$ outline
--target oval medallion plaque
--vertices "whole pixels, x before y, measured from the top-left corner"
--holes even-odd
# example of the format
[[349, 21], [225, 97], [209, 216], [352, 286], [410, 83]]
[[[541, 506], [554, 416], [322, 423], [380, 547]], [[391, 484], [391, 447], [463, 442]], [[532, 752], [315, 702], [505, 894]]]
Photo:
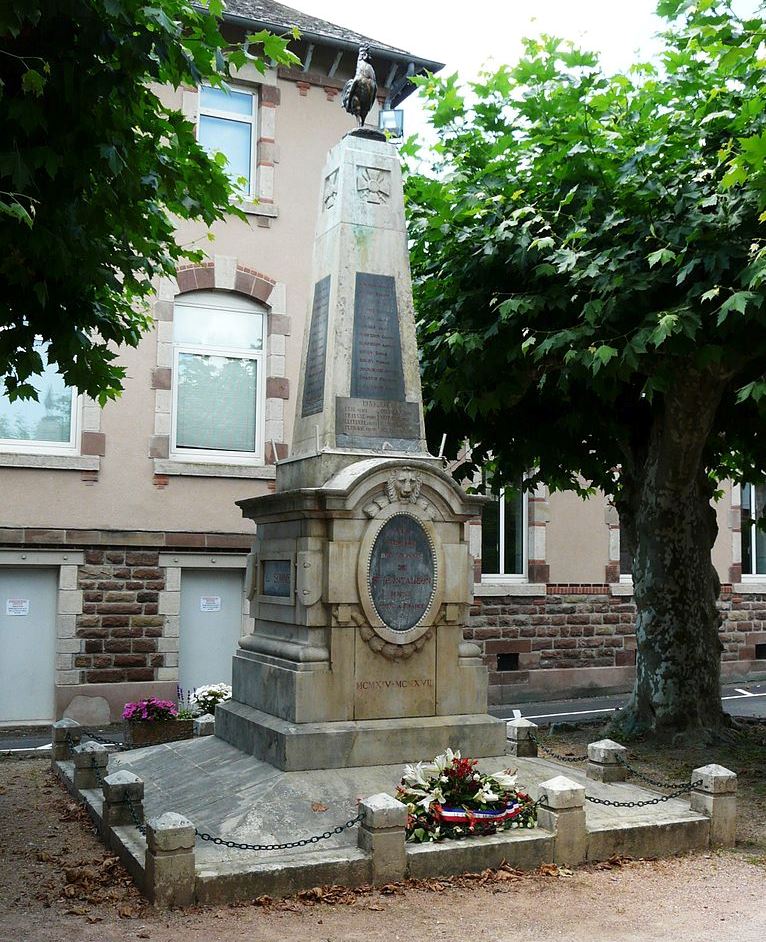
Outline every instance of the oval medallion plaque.
[[370, 557], [368, 579], [370, 594], [376, 612], [387, 627], [396, 632], [405, 632], [417, 625], [427, 611], [434, 595], [436, 571], [434, 552], [428, 535], [420, 522], [413, 515], [401, 513], [393, 516], [383, 525], [374, 541]]

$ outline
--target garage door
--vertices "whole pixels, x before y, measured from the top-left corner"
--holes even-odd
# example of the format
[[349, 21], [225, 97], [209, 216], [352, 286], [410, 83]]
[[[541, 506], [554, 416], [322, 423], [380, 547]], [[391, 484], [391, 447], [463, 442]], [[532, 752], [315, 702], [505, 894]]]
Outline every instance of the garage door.
[[179, 660], [179, 684], [185, 692], [201, 685], [220, 682], [231, 683], [232, 659], [241, 636], [244, 581], [244, 570], [203, 570], [183, 569], [181, 580], [181, 598]]
[[54, 707], [56, 598], [58, 570], [54, 569], [19, 569], [0, 567], [0, 724], [53, 721]]

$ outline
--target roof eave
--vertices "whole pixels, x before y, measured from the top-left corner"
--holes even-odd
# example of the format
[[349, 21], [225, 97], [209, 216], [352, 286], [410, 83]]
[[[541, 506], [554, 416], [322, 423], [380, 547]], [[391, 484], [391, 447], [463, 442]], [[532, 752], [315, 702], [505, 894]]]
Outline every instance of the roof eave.
[[[429, 72], [437, 72], [444, 67], [444, 63], [428, 60], [403, 52], [376, 45], [374, 40], [367, 42], [372, 53], [392, 61], [408, 65], [412, 62], [416, 73]], [[344, 39], [330, 36], [301, 28], [300, 34], [301, 38], [313, 42], [348, 51], [357, 52], [360, 44]], [[224, 12], [223, 16], [225, 20], [238, 24], [260, 27], [279, 34], [283, 32], [285, 28], [284, 24], [275, 23], [264, 19], [255, 19], [238, 14]], [[396, 96], [392, 104], [397, 104], [404, 100], [415, 87], [411, 85]]]

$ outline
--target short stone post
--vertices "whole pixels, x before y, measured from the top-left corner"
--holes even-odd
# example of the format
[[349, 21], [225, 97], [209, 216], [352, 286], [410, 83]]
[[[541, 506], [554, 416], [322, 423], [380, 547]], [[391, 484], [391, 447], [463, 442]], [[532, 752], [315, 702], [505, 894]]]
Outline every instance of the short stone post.
[[108, 765], [109, 755], [106, 745], [92, 741], [86, 741], [76, 747], [73, 755], [74, 767], [74, 787], [79, 790], [101, 788], [100, 776], [105, 777]]
[[538, 725], [524, 718], [518, 718], [507, 722], [508, 754], [520, 757], [537, 757], [538, 753], [537, 739]]
[[584, 806], [585, 796], [585, 788], [563, 776], [557, 776], [540, 784], [540, 796], [541, 802], [538, 806], [537, 819], [540, 826], [554, 833], [554, 851], [553, 858], [555, 863], [570, 866], [584, 862], [587, 855], [587, 832]]
[[[144, 810], [143, 806], [144, 788], [144, 781], [133, 773], [126, 770], [119, 770], [105, 777], [102, 785], [103, 795], [102, 818], [105, 827], [125, 826], [144, 822]], [[136, 821], [131, 813], [131, 804], [136, 817]]]
[[405, 843], [405, 832], [407, 820], [407, 809], [405, 805], [388, 794], [380, 793], [362, 800], [359, 807], [363, 817], [358, 835], [358, 846], [372, 857], [372, 884], [379, 885], [400, 881], [405, 878], [407, 867]]
[[587, 777], [600, 782], [609, 783], [625, 781], [627, 776], [627, 770], [624, 764], [628, 750], [622, 745], [610, 739], [604, 739], [590, 744], [587, 748], [588, 760], [586, 766]]
[[74, 720], [66, 718], [53, 723], [51, 731], [52, 743], [51, 760], [53, 764], [59, 761], [65, 761], [71, 758], [69, 738], [73, 747], [79, 744], [81, 737], [81, 726]]
[[215, 722], [214, 715], [208, 713], [194, 719], [193, 724], [193, 734], [195, 737], [213, 735], [215, 731]]
[[690, 810], [706, 815], [710, 818], [709, 842], [711, 846], [734, 846], [736, 838], [736, 800], [737, 774], [717, 764], [710, 764], [693, 770], [691, 777], [691, 783], [700, 781], [699, 785], [691, 791]]
[[194, 902], [195, 890], [195, 858], [194, 851], [196, 838], [194, 826], [189, 820], [177, 813], [168, 812], [149, 820], [146, 826], [147, 849], [145, 859], [145, 893], [150, 901], [159, 907], [188, 906]]

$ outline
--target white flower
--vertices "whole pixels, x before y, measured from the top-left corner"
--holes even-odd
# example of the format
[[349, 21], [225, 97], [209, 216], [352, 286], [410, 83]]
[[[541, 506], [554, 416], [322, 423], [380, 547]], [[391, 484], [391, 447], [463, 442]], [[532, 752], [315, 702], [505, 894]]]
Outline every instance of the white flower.
[[487, 777], [502, 790], [510, 790], [514, 788], [516, 783], [516, 774], [511, 774], [507, 771], [504, 771], [491, 774]]
[[486, 782], [474, 796], [474, 800], [483, 803], [496, 802], [500, 800], [499, 795], [493, 791], [489, 782]]
[[435, 758], [433, 764], [438, 772], [441, 773], [452, 765], [454, 759], [460, 759], [461, 755], [460, 751], [454, 751], [448, 747], [445, 753], [440, 755]]
[[427, 763], [419, 762], [414, 764], [408, 764], [404, 766], [403, 775], [403, 781], [410, 785], [418, 785], [424, 787], [428, 786], [428, 781], [436, 771], [433, 763]]

